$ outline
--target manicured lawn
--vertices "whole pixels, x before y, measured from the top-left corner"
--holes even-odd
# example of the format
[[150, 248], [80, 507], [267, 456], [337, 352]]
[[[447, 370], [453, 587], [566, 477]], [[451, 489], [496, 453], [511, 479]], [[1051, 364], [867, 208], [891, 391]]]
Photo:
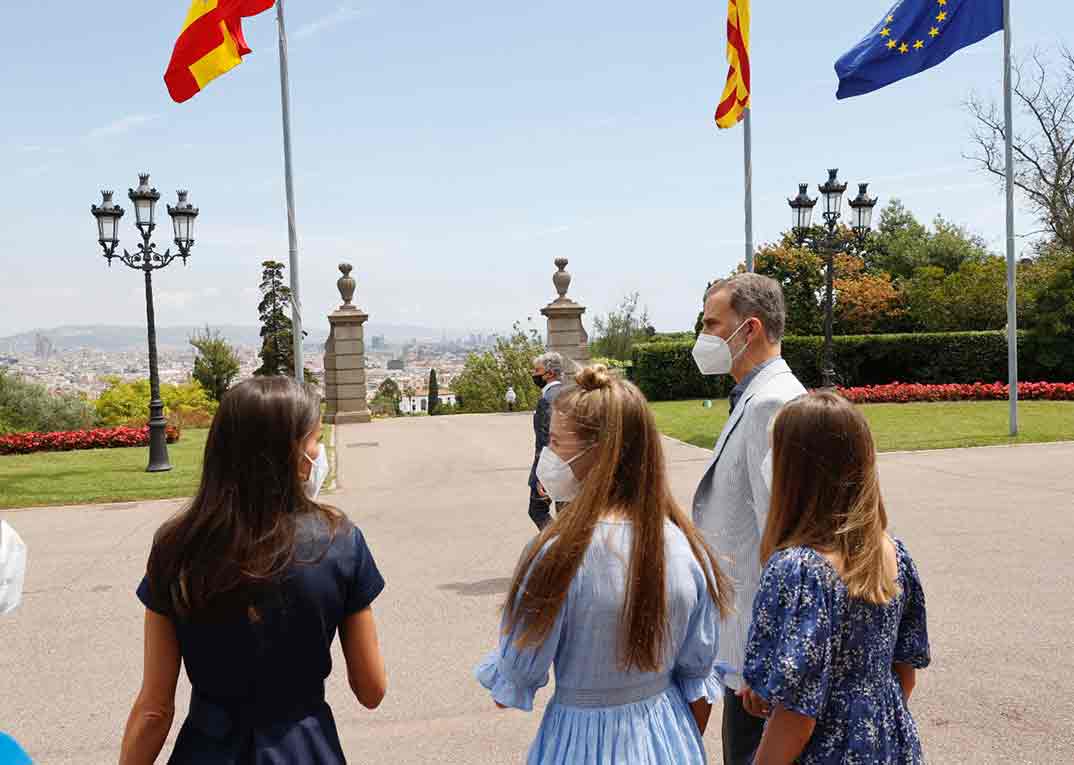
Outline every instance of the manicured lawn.
[[144, 471], [148, 461], [148, 447], [141, 447], [41, 453], [0, 457], [0, 507], [7, 508], [46, 505], [62, 505], [166, 498], [190, 496], [195, 490], [200, 477], [201, 465], [207, 430], [184, 430], [180, 441], [167, 447], [173, 469], [168, 472], [151, 474]]
[[[1020, 436], [1012, 439], [1008, 435], [1008, 403], [992, 401], [897, 404], [870, 404], [863, 407], [881, 451], [892, 451], [952, 448], [1017, 443], [1032, 443], [1074, 440], [1074, 402], [1028, 401], [1019, 403]], [[727, 400], [714, 400], [711, 408], [703, 408], [701, 401], [661, 402], [651, 404], [659, 427], [668, 436], [708, 449], [712, 448], [728, 416]]]
[[[196, 491], [200, 478], [203, 453], [208, 430], [183, 430], [181, 441], [168, 446], [169, 456], [173, 469], [165, 473], [150, 474], [145, 472], [148, 456], [148, 447], [41, 453], [26, 455], [0, 456], [0, 508], [82, 504], [185, 497], [189, 497]], [[334, 466], [331, 426], [324, 426], [324, 440], [329, 452], [330, 463]], [[325, 486], [330, 486], [334, 479], [334, 467]]]

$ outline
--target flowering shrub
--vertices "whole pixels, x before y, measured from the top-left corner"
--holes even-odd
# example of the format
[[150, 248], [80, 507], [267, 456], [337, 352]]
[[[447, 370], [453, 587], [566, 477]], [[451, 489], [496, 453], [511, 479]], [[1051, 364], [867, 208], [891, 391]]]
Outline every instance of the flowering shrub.
[[[838, 392], [853, 403], [891, 403], [961, 401], [1008, 400], [1009, 386], [1004, 383], [978, 383], [969, 384], [912, 384], [900, 383], [863, 387], [840, 388]], [[1041, 400], [1074, 401], [1074, 383], [1023, 382], [1018, 384], [1018, 397], [1023, 400]]]
[[[0, 455], [15, 454], [27, 454], [44, 451], [59, 451], [144, 446], [149, 444], [149, 427], [137, 428], [117, 427], [77, 431], [42, 433], [31, 432], [0, 436]], [[168, 443], [174, 443], [180, 439], [180, 431], [172, 426], [167, 426], [166, 431]]]

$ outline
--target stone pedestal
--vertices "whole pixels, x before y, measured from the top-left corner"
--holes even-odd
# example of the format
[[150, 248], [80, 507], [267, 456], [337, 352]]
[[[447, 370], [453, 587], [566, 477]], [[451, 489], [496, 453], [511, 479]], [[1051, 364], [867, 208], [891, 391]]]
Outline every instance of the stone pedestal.
[[547, 319], [547, 350], [559, 352], [563, 357], [565, 362], [564, 376], [569, 378], [581, 367], [586, 366], [590, 360], [588, 344], [588, 335], [580, 319], [587, 309], [566, 296], [571, 282], [571, 275], [565, 270], [569, 260], [565, 258], [558, 258], [554, 261], [558, 270], [552, 277], [559, 297], [540, 311]]
[[325, 347], [325, 377], [326, 401], [325, 422], [337, 424], [371, 422], [371, 413], [367, 403], [364, 355], [364, 324], [369, 317], [351, 302], [357, 282], [350, 276], [352, 264], [343, 263], [338, 266], [343, 275], [336, 283], [344, 303], [329, 315], [330, 331]]

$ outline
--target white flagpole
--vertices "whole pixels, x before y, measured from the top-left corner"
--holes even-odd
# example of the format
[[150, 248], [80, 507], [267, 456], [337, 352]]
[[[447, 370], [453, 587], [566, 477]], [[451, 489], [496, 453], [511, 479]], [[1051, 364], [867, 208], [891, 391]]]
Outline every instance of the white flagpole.
[[1018, 411], [1017, 300], [1014, 215], [1013, 121], [1011, 43], [1011, 0], [1004, 0], [1004, 94], [1006, 149], [1006, 216], [1007, 260], [1007, 307], [1009, 412], [1010, 436], [1018, 436]]
[[292, 164], [288, 66], [287, 61], [287, 46], [284, 16], [284, 0], [276, 0], [278, 27], [282, 111], [286, 195], [288, 219], [290, 281], [291, 288], [294, 359], [294, 377], [301, 384], [304, 380], [304, 364], [302, 344], [303, 339], [301, 310], [298, 250], [295, 216]]
[[752, 197], [752, 146], [751, 123], [751, 108], [746, 108], [744, 118], [744, 129], [743, 134], [744, 138], [745, 210], [745, 257], [746, 269], [749, 273], [754, 271], [753, 220]]

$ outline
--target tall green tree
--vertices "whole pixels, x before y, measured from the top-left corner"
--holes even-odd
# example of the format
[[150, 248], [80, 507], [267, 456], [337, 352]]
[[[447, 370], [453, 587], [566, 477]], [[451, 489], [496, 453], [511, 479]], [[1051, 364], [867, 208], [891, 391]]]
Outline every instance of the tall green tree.
[[912, 278], [918, 268], [937, 267], [948, 273], [956, 272], [964, 263], [985, 261], [990, 255], [986, 243], [981, 237], [939, 215], [934, 218], [931, 230], [919, 222], [898, 198], [891, 200], [881, 212], [877, 229], [860, 251], [867, 271], [876, 274], [888, 273], [895, 283]]
[[602, 317], [593, 318], [593, 327], [596, 338], [591, 344], [591, 352], [594, 357], [626, 361], [631, 359], [633, 346], [637, 342], [644, 342], [656, 333], [651, 325], [646, 307], [639, 310], [640, 295], [636, 291], [623, 298], [618, 307]]
[[[253, 374], [260, 376], [283, 375], [294, 376], [294, 344], [292, 319], [287, 315], [287, 309], [292, 300], [292, 291], [284, 282], [284, 263], [269, 260], [262, 263], [261, 299], [258, 308], [262, 326], [260, 332], [262, 347], [259, 353], [262, 363]], [[317, 383], [317, 377], [306, 367], [304, 371], [306, 382]], [[304, 337], [309, 333], [303, 332]]]
[[437, 374], [435, 369], [431, 369], [428, 384], [428, 411], [430, 415], [435, 415], [439, 413], [440, 404], [439, 389]]
[[509, 386], [514, 388], [518, 397], [517, 406], [519, 410], [534, 409], [541, 391], [532, 382], [532, 364], [534, 359], [544, 353], [545, 349], [540, 334], [532, 327], [526, 329], [519, 323], [515, 323], [511, 335], [497, 338], [494, 349], [481, 353], [471, 353], [467, 358], [464, 369], [454, 380], [452, 388], [456, 394], [460, 409], [467, 412], [497, 412], [502, 410], [504, 396]]
[[391, 378], [386, 378], [379, 386], [371, 404], [378, 412], [385, 413], [395, 416], [400, 413], [400, 404], [402, 393], [397, 382]]
[[284, 264], [278, 261], [268, 260], [262, 263], [262, 278], [260, 286], [262, 298], [258, 306], [261, 323], [260, 336], [262, 340], [262, 345], [259, 355], [263, 364], [253, 373], [260, 376], [283, 375], [294, 375], [293, 327], [291, 319], [287, 316], [286, 309], [291, 301], [291, 290], [283, 281]]
[[1051, 254], [1050, 275], [1035, 298], [1033, 312], [1027, 316], [1026, 328], [1034, 331], [1041, 338], [1045, 356], [1041, 361], [1048, 366], [1059, 366], [1064, 358], [1070, 358], [1074, 353], [1074, 251], [1059, 250]]
[[240, 363], [234, 349], [219, 333], [211, 330], [207, 325], [203, 334], [196, 334], [190, 339], [190, 343], [198, 352], [194, 362], [193, 376], [215, 401], [219, 402], [239, 373]]

